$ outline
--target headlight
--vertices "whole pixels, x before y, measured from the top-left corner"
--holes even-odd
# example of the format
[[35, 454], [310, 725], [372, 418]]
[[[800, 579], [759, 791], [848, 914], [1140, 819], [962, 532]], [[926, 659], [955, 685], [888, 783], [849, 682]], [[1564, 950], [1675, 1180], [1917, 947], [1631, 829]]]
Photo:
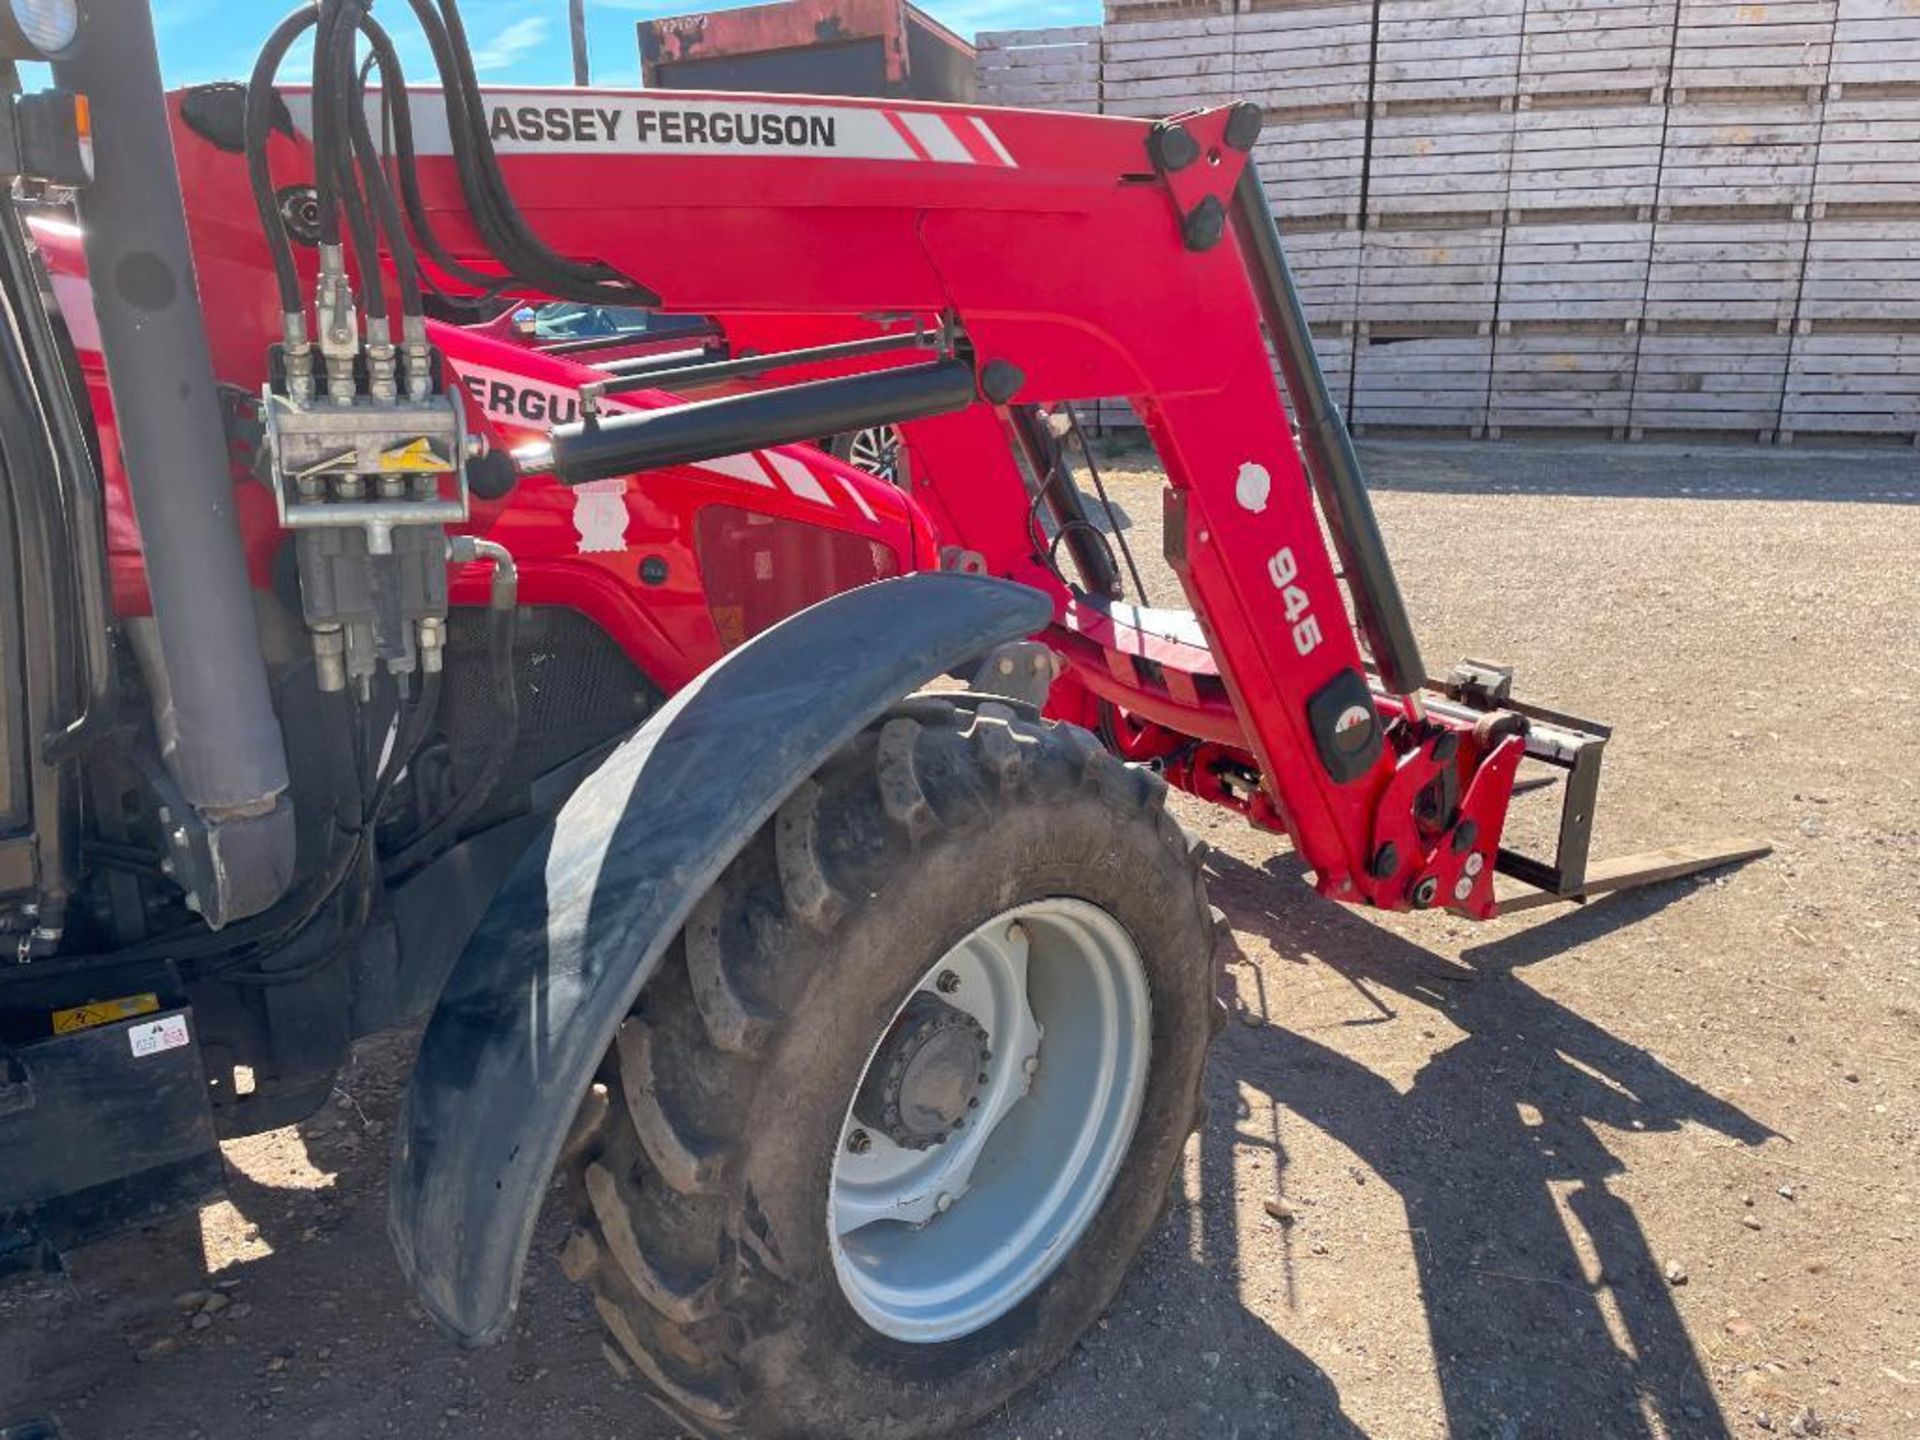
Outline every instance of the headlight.
[[64, 57], [75, 41], [79, 26], [78, 0], [0, 0], [0, 55], [13, 60], [50, 60]]

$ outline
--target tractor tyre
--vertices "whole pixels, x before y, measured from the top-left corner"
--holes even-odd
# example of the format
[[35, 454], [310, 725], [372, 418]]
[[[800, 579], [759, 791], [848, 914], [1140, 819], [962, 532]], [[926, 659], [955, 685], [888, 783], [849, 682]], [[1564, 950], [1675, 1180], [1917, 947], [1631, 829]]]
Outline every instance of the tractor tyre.
[[1059, 1362], [1108, 1306], [1158, 1220], [1198, 1116], [1206, 1049], [1216, 1026], [1214, 935], [1197, 846], [1164, 809], [1164, 782], [1111, 756], [1089, 733], [1000, 701], [969, 696], [909, 699], [838, 752], [763, 827], [700, 903], [620, 1031], [566, 1150], [575, 1221], [560, 1264], [592, 1293], [616, 1371], [633, 1370], [674, 1419], [708, 1437], [938, 1436], [994, 1410]]

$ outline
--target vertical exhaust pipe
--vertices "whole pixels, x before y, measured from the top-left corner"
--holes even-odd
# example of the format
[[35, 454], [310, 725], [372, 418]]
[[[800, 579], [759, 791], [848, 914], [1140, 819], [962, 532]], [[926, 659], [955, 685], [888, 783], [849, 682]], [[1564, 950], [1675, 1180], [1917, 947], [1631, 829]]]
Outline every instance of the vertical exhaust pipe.
[[294, 871], [294, 828], [284, 741], [273, 707], [235, 509], [227, 448], [192, 263], [148, 0], [91, 0], [71, 58], [55, 63], [56, 83], [88, 96], [93, 120], [95, 182], [77, 197], [83, 241], [125, 468], [143, 544], [163, 673], [153, 691], [165, 762], [190, 813], [168, 815], [169, 850], [190, 902], [215, 927], [266, 909], [285, 891]]

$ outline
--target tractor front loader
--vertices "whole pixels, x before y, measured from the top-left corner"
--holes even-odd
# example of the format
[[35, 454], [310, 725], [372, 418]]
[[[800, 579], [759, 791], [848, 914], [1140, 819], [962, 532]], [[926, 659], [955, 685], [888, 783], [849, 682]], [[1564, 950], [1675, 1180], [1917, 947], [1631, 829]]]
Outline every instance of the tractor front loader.
[[[616, 1350], [685, 1425], [715, 1436], [936, 1436], [1005, 1404], [1100, 1316], [1157, 1220], [1193, 1126], [1218, 1002], [1201, 853], [1165, 808], [1171, 785], [1286, 836], [1331, 901], [1491, 918], [1506, 900], [1569, 899], [1734, 858], [1724, 847], [1589, 872], [1585, 857], [1605, 728], [1513, 699], [1509, 673], [1477, 662], [1428, 678], [1343, 421], [1327, 395], [1260, 180], [1248, 162], [1261, 117], [1243, 105], [1148, 122], [873, 100], [480, 88], [455, 0], [409, 0], [441, 83], [413, 90], [369, 0], [318, 0], [274, 28], [248, 81], [163, 95], [145, 3], [0, 0], [0, 53], [53, 60], [56, 89], [0, 105], [0, 155], [17, 197], [0, 224], [0, 548], [9, 574], [0, 620], [0, 1266], [56, 1262], [61, 1250], [201, 1201], [220, 1183], [219, 1139], [290, 1123], [323, 1101], [358, 1035], [426, 1018], [392, 1166], [390, 1232], [423, 1307], [465, 1344], [507, 1332], [541, 1201], [559, 1170], [574, 1221], [558, 1263], [589, 1291]], [[1059, 445], [1076, 401], [1131, 399], [1166, 467], [1166, 550], [1190, 609], [1131, 601]], [[719, 318], [690, 355], [609, 333], [545, 345], [498, 322], [523, 304]], [[1565, 776], [1554, 854], [1519, 855], [1502, 834], [1523, 762]], [[864, 472], [816, 443], [861, 434], [905, 437], [906, 484]], [[311, 83], [279, 84], [286, 54], [311, 43]]]

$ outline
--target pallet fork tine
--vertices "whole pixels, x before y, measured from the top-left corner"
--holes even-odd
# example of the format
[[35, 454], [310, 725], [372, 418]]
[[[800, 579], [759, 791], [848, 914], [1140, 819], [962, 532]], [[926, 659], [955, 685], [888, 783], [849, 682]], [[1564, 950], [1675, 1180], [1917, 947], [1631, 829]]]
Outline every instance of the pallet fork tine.
[[1556, 903], [1581, 903], [1601, 895], [1634, 889], [1746, 862], [1772, 853], [1769, 842], [1751, 839], [1730, 839], [1714, 842], [1674, 845], [1604, 861], [1589, 866], [1579, 888], [1568, 893], [1555, 893], [1503, 875], [1496, 883], [1496, 900], [1501, 916]]

